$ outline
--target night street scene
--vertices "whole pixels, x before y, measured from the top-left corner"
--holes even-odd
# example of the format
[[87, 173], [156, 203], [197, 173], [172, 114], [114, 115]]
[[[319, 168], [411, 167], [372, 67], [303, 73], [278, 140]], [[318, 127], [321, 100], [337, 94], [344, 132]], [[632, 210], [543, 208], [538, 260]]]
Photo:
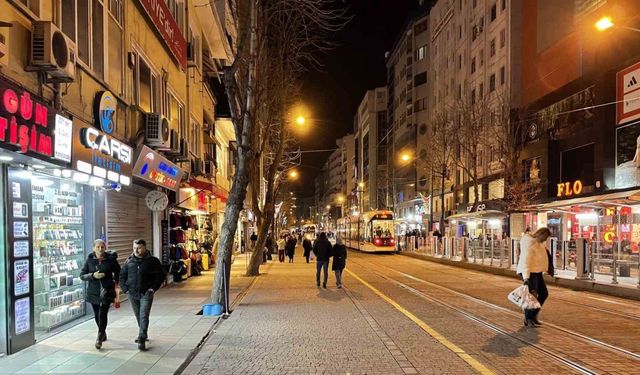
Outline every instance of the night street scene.
[[640, 374], [640, 0], [0, 0], [0, 374], [353, 375], [453, 374]]

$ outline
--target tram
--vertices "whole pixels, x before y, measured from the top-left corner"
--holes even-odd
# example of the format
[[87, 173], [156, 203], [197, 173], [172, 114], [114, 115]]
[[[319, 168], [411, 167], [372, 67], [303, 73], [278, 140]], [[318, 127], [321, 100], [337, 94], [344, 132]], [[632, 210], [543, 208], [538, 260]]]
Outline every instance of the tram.
[[308, 223], [310, 224], [304, 224], [302, 227], [302, 234], [304, 238], [308, 239], [313, 242], [315, 240], [317, 231], [317, 225], [313, 223]]
[[395, 252], [395, 245], [393, 212], [385, 210], [376, 210], [364, 213], [360, 215], [356, 215], [340, 218], [338, 221], [338, 234], [343, 240], [346, 247], [365, 252]]

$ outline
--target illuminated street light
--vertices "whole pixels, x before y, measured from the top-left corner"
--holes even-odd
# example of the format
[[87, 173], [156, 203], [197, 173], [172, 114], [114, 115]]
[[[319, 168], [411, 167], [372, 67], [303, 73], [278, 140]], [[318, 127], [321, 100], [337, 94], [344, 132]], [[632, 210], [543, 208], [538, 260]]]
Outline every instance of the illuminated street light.
[[329, 205], [327, 205], [326, 208], [328, 210], [332, 207]]
[[357, 187], [364, 188], [365, 185], [364, 182], [359, 182], [358, 185], [359, 186]]
[[289, 177], [293, 179], [296, 179], [299, 175], [299, 173], [295, 170], [291, 170], [289, 173]]
[[340, 201], [340, 203], [344, 202], [344, 198], [343, 196], [339, 196], [337, 199], [339, 203]]
[[595, 23], [596, 30], [603, 31], [608, 29], [614, 26], [614, 24], [611, 18], [606, 16], [601, 18]]
[[411, 158], [411, 156], [407, 153], [403, 153], [401, 156], [401, 160], [405, 162], [408, 162]]
[[301, 116], [298, 116], [296, 119], [296, 123], [299, 125], [304, 125], [306, 121], [305, 117]]

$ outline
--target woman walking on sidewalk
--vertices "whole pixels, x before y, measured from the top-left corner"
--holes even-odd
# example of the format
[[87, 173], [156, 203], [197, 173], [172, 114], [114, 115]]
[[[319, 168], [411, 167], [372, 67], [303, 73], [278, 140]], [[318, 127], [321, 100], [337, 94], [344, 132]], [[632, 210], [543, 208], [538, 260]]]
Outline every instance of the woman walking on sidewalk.
[[86, 294], [86, 298], [93, 308], [95, 322], [98, 328], [98, 333], [95, 345], [96, 349], [101, 349], [103, 341], [107, 341], [106, 329], [108, 321], [108, 311], [110, 306], [116, 299], [116, 295], [117, 279], [119, 281], [120, 267], [117, 261], [117, 254], [113, 252], [107, 252], [105, 242], [100, 239], [94, 240], [93, 252], [88, 255], [81, 271], [80, 278], [88, 283]]
[[342, 288], [342, 274], [343, 270], [346, 266], [347, 251], [345, 246], [340, 236], [336, 238], [336, 243], [333, 247], [332, 252], [333, 260], [332, 265], [332, 269], [335, 273], [336, 280], [336, 284], [338, 289]]
[[310, 254], [312, 249], [312, 245], [311, 241], [307, 238], [305, 237], [302, 243], [302, 244], [304, 251], [304, 256], [306, 260], [306, 263], [309, 263]]
[[295, 248], [297, 244], [297, 240], [296, 240], [294, 235], [292, 235], [287, 239], [285, 247], [286, 249], [286, 254], [289, 259], [289, 263], [293, 263], [293, 260], [295, 252]]
[[[549, 260], [550, 256], [545, 245], [547, 239], [552, 235], [548, 228], [544, 227], [531, 234], [525, 234], [520, 241], [520, 254], [517, 268], [517, 272], [523, 280], [524, 284], [527, 285], [530, 292], [535, 295], [540, 305], [543, 305], [548, 296], [548, 291], [543, 276], [543, 271], [553, 275], [553, 267]], [[539, 309], [525, 309], [524, 314], [524, 325], [534, 327], [541, 324], [538, 319]]]
[[287, 241], [286, 242], [287, 237], [288, 236], [284, 235], [277, 241], [278, 254], [278, 258], [280, 263], [283, 263], [285, 259], [285, 248]]

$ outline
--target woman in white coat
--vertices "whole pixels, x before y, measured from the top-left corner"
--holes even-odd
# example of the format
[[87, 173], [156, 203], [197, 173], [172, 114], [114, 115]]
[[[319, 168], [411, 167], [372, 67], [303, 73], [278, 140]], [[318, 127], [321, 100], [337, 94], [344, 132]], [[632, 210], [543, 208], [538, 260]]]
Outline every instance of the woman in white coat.
[[[525, 234], [520, 241], [520, 254], [517, 268], [517, 272], [523, 280], [525, 285], [528, 285], [529, 291], [536, 296], [541, 306], [548, 297], [548, 291], [543, 276], [543, 272], [553, 272], [549, 265], [549, 256], [545, 245], [547, 239], [552, 235], [548, 228], [544, 227], [531, 234]], [[525, 309], [524, 314], [524, 325], [534, 327], [541, 324], [537, 318], [540, 309]]]

